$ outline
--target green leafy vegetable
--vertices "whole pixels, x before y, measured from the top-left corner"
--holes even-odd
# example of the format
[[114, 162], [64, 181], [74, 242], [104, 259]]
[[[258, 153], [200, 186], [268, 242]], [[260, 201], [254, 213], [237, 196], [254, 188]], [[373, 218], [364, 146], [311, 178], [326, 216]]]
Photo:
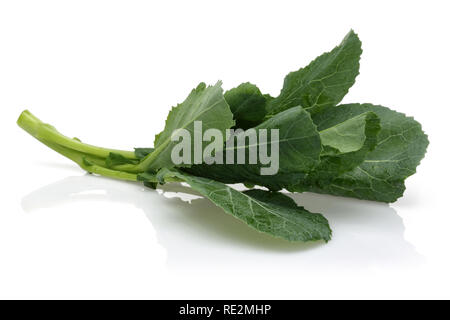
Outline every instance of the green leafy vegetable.
[[[194, 121], [201, 121], [203, 130], [211, 128], [217, 129], [224, 133], [226, 128], [227, 129], [234, 125], [233, 116], [227, 103], [222, 93], [221, 83], [219, 82], [214, 86], [207, 87], [204, 83], [199, 84], [190, 94], [185, 101], [172, 109], [168, 116], [164, 130], [156, 136], [154, 144], [154, 150], [145, 157], [138, 166], [138, 170], [151, 170], [155, 171], [163, 167], [168, 168], [175, 166], [171, 159], [171, 152], [173, 147], [177, 142], [171, 140], [171, 136], [179, 130], [185, 129], [194, 137]], [[193, 153], [194, 147], [191, 148]]]
[[155, 150], [153, 149], [155, 148], [135, 148], [135, 154], [136, 158], [141, 159], [145, 158], [148, 155]]
[[404, 182], [406, 178], [415, 173], [417, 167], [424, 156], [428, 143], [427, 137], [423, 132], [420, 124], [412, 118], [391, 110], [385, 107], [368, 104], [349, 104], [339, 106], [315, 118], [316, 123], [320, 126], [327, 122], [331, 116], [335, 118], [348, 117], [363, 114], [369, 111], [374, 113], [379, 117], [381, 128], [373, 150], [367, 153], [357, 166], [352, 170], [341, 174], [331, 181], [319, 181], [315, 184], [302, 184], [302, 186], [292, 186], [287, 189], [294, 191], [311, 191], [342, 196], [348, 196], [363, 199], [387, 202], [393, 202], [403, 195], [405, 189]]
[[[322, 215], [309, 212], [284, 194], [276, 191], [283, 189], [293, 192], [309, 191], [376, 201], [393, 202], [403, 195], [405, 179], [416, 172], [416, 168], [425, 154], [429, 142], [419, 123], [412, 118], [384, 107], [370, 104], [338, 104], [354, 83], [359, 71], [361, 43], [357, 35], [351, 30], [340, 45], [318, 57], [307, 66], [286, 76], [278, 98], [263, 93], [252, 83], [244, 83], [224, 94], [219, 81], [214, 87], [200, 83], [182, 103], [172, 108], [166, 121], [164, 130], [156, 136], [153, 148], [135, 148], [134, 152], [98, 147], [83, 143], [78, 139], [64, 136], [53, 127], [42, 122], [28, 111], [23, 111], [17, 123], [31, 135], [50, 148], [75, 162], [87, 172], [124, 180], [143, 182], [145, 186], [155, 189], [159, 184], [184, 182], [229, 214], [261, 232], [290, 241], [330, 241], [331, 231], [328, 222]], [[193, 137], [186, 152], [194, 160], [190, 163], [175, 163], [171, 158], [178, 142], [173, 137], [182, 132]], [[202, 139], [209, 128], [221, 134], [214, 138], [214, 152], [206, 153], [210, 146], [201, 144], [201, 159], [194, 153], [196, 137]], [[240, 192], [228, 185], [234, 183], [242, 183], [251, 190]], [[260, 157], [266, 152], [266, 160], [251, 161], [254, 149]], [[265, 132], [267, 139], [250, 137], [252, 132]], [[258, 189], [254, 186], [264, 186], [271, 191]], [[273, 155], [277, 161], [267, 162]], [[235, 140], [242, 143], [233, 144]]]

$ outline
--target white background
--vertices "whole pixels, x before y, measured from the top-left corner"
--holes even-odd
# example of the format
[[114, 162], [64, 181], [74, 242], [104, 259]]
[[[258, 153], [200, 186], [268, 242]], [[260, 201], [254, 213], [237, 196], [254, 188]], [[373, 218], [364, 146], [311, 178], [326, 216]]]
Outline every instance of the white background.
[[[0, 298], [429, 298], [450, 298], [450, 268], [448, 188], [449, 126], [450, 23], [448, 1], [209, 1], [15, 1], [0, 1], [0, 133], [1, 137], [0, 176]], [[262, 91], [275, 95], [279, 92], [284, 75], [305, 65], [316, 56], [338, 44], [352, 27], [364, 42], [360, 74], [344, 102], [369, 102], [385, 105], [412, 116], [422, 123], [431, 143], [417, 174], [407, 180], [407, 190], [403, 198], [392, 205], [310, 194], [298, 194], [293, 198], [309, 210], [323, 213], [329, 220], [335, 234], [328, 244], [289, 244], [255, 232], [203, 199], [185, 202], [187, 189], [174, 185], [157, 192], [135, 184], [86, 175], [75, 165], [34, 140], [15, 125], [19, 112], [26, 108], [64, 133], [92, 144], [127, 149], [137, 146], [151, 146], [154, 135], [161, 130], [170, 107], [183, 100], [201, 80], [213, 85], [220, 78], [226, 90], [246, 81], [256, 83]]]

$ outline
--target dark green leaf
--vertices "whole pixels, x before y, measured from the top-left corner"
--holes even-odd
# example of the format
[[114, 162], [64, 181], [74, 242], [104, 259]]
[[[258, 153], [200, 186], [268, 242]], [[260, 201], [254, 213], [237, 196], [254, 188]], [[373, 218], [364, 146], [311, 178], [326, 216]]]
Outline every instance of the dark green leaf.
[[192, 176], [184, 173], [170, 171], [163, 169], [164, 176], [175, 176], [183, 180], [193, 188], [228, 213], [239, 219], [258, 231], [280, 238], [291, 241], [313, 241], [322, 240], [329, 241], [331, 238], [331, 230], [327, 221], [322, 215], [309, 212], [302, 207], [298, 207], [292, 199], [280, 193], [276, 193], [262, 190], [251, 190], [244, 192], [240, 192], [222, 183], [205, 178]]
[[[375, 148], [367, 154], [362, 162], [354, 169], [338, 176], [333, 181], [319, 181], [318, 185], [290, 187], [290, 191], [310, 191], [377, 201], [393, 202], [403, 195], [405, 189], [404, 180], [415, 172], [417, 167], [424, 156], [428, 145], [428, 140], [419, 123], [412, 118], [391, 110], [385, 107], [368, 104], [350, 104], [338, 106], [332, 111], [335, 118], [354, 116], [368, 112], [373, 112], [379, 117], [381, 126]], [[322, 122], [318, 121], [319, 128]]]
[[354, 83], [356, 77], [359, 73], [359, 60], [362, 52], [361, 43], [357, 35], [352, 30], [347, 35], [339, 46], [335, 47], [332, 51], [325, 53], [318, 57], [307, 66], [297, 71], [289, 73], [285, 78], [283, 87], [279, 96], [271, 101], [267, 106], [268, 115], [272, 115], [293, 107], [300, 106], [313, 113], [328, 106], [334, 106], [339, 103]]
[[266, 98], [255, 85], [247, 82], [240, 85], [239, 86], [228, 91], [223, 95], [229, 105], [235, 119], [237, 128], [247, 129], [258, 125], [264, 118], [266, 114], [265, 105], [266, 107]]
[[[259, 164], [226, 164], [225, 154], [223, 164], [216, 164], [210, 165], [204, 164], [193, 166], [184, 170], [194, 175], [205, 177], [226, 183], [241, 183], [256, 184], [265, 186], [272, 190], [278, 190], [299, 181], [319, 163], [320, 159], [320, 154], [322, 149], [319, 135], [309, 113], [299, 107], [287, 110], [276, 115], [255, 128], [256, 130], [263, 129], [279, 129], [279, 172], [275, 175], [261, 175], [261, 168], [267, 166]], [[269, 139], [268, 144], [268, 150], [271, 150], [272, 145]], [[246, 146], [248, 150], [248, 141]]]
[[138, 159], [142, 159], [146, 157], [149, 154], [154, 151], [154, 148], [135, 148], [135, 154]]
[[145, 186], [151, 189], [156, 189], [157, 187], [157, 183], [155, 182], [144, 181], [143, 183], [144, 185]]
[[[199, 84], [190, 94], [184, 102], [172, 108], [168, 116], [164, 130], [156, 136], [154, 146], [155, 150], [144, 158], [139, 165], [139, 169], [155, 171], [160, 168], [165, 167], [169, 168], [174, 167], [171, 157], [172, 148], [179, 142], [171, 141], [171, 135], [182, 129], [187, 130], [194, 138], [194, 121], [201, 121], [203, 131], [212, 128], [220, 130], [225, 138], [225, 130], [234, 125], [233, 116], [228, 105], [223, 96], [223, 95], [220, 81], [214, 86], [207, 86], [203, 83]], [[195, 139], [191, 139], [193, 145]], [[194, 152], [194, 146], [190, 149]]]

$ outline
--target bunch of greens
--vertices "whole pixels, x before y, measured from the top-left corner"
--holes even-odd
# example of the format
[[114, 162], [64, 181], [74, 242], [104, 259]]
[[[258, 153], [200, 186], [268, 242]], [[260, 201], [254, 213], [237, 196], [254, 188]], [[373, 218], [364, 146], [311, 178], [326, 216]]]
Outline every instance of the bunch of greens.
[[[184, 182], [227, 212], [259, 231], [291, 241], [331, 240], [331, 230], [327, 221], [322, 215], [310, 212], [299, 206], [288, 196], [277, 191], [284, 189], [294, 193], [307, 191], [386, 202], [393, 202], [403, 195], [405, 179], [414, 173], [427, 148], [428, 140], [419, 123], [412, 118], [382, 106], [367, 104], [338, 104], [354, 83], [359, 71], [361, 42], [352, 30], [340, 44], [332, 50], [318, 57], [307, 66], [286, 76], [281, 92], [277, 98], [263, 93], [253, 84], [245, 83], [223, 94], [220, 81], [215, 86], [198, 85], [182, 103], [172, 108], [167, 118], [164, 130], [156, 136], [153, 148], [136, 148], [134, 152], [102, 148], [82, 143], [79, 139], [66, 137], [25, 110], [18, 120], [18, 125], [46, 145], [75, 162], [88, 172], [124, 180], [141, 181], [148, 187], [156, 188], [158, 184], [173, 182]], [[185, 129], [194, 135], [194, 121], [202, 121], [203, 130], [214, 128], [225, 134], [226, 129], [233, 128], [279, 129], [280, 135], [279, 150], [279, 170], [276, 175], [268, 176], [260, 175], [261, 164], [209, 164], [198, 162], [191, 166], [175, 166], [171, 160], [171, 152], [175, 143], [170, 139], [174, 130]], [[236, 190], [227, 184], [244, 183], [250, 190], [242, 192]], [[266, 187], [267, 191], [260, 188], [254, 189], [255, 185]]]

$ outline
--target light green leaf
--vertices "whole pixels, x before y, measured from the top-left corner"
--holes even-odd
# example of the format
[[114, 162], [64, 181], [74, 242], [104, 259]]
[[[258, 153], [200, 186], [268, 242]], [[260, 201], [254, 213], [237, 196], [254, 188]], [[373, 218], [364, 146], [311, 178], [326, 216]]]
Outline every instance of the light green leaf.
[[307, 66], [297, 71], [289, 73], [285, 78], [283, 87], [279, 96], [268, 103], [267, 108], [268, 115], [272, 115], [293, 107], [301, 106], [312, 113], [314, 113], [328, 106], [334, 106], [339, 103], [354, 83], [356, 77], [359, 73], [359, 60], [362, 52], [361, 43], [357, 35], [352, 30], [346, 36], [340, 45], [334, 48], [332, 51], [325, 53], [318, 57]]
[[118, 165], [129, 164], [133, 164], [133, 165], [138, 163], [138, 160], [134, 159], [130, 159], [122, 155], [122, 154], [111, 152], [105, 160], [105, 163], [108, 168], [110, 168]]
[[201, 121], [203, 131], [212, 128], [220, 130], [225, 138], [225, 130], [234, 125], [233, 116], [228, 105], [223, 96], [223, 92], [220, 81], [214, 86], [207, 86], [203, 83], [199, 84], [190, 94], [184, 102], [172, 108], [168, 116], [164, 130], [156, 136], [154, 144], [154, 151], [147, 155], [138, 166], [138, 169], [144, 171], [146, 170], [155, 171], [160, 168], [165, 167], [169, 168], [174, 167], [171, 157], [171, 153], [172, 149], [178, 142], [171, 141], [172, 134], [178, 130], [183, 129], [187, 130], [191, 135], [192, 145], [191, 149], [194, 153], [194, 121]]

